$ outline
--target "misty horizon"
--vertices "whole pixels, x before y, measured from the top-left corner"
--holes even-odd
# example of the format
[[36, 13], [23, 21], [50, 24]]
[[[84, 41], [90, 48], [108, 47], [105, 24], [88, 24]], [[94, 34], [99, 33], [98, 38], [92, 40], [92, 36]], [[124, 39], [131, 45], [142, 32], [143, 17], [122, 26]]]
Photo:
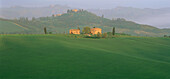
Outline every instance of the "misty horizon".
[[[7, 14], [2, 12], [5, 11], [1, 8], [3, 8], [20, 7], [32, 8], [39, 7], [39, 8], [48, 7], [54, 5], [58, 5], [63, 7], [67, 7], [79, 9], [87, 9], [85, 10], [93, 9], [97, 9], [102, 10], [106, 9], [111, 11], [105, 12], [102, 13], [103, 15], [104, 14], [108, 17], [105, 17], [111, 19], [115, 17], [118, 18], [124, 18], [141, 24], [145, 24], [154, 26], [158, 28], [170, 28], [170, 22], [169, 24], [170, 16], [170, 10], [169, 10], [170, 6], [170, 0], [28, 0], [30, 1], [24, 0], [0, 0], [0, 6], [1, 10], [0, 12], [4, 14], [3, 15], [1, 14], [0, 16], [3, 17], [8, 15], [4, 15]], [[138, 10], [131, 10], [132, 14], [141, 15], [143, 16], [135, 16], [135, 18], [133, 18], [130, 13], [128, 14], [126, 13], [130, 11], [125, 9], [122, 9], [127, 11], [125, 13], [123, 10], [123, 12], [115, 14], [114, 16], [114, 13], [116, 8], [121, 8], [119, 7], [128, 8], [134, 8]], [[41, 15], [44, 16], [48, 16], [52, 14], [54, 12], [50, 13], [49, 11], [49, 14]], [[160, 9], [164, 9], [168, 10], [168, 11], [162, 12], [162, 10]], [[101, 12], [96, 13], [92, 11], [94, 13], [99, 15], [100, 17]], [[150, 12], [149, 8], [153, 10], [153, 12]], [[160, 10], [159, 12], [155, 12], [154, 10]], [[145, 13], [149, 12], [150, 14], [149, 16]], [[151, 15], [154, 13], [158, 13], [157, 15]], [[23, 15], [25, 18], [28, 14], [27, 15]], [[120, 10], [117, 10], [118, 13]], [[66, 8], [64, 9], [68, 9], [70, 8]], [[159, 13], [160, 11], [161, 13], [160, 15]], [[142, 12], [138, 11], [141, 10]], [[65, 12], [63, 11], [64, 12], [59, 12], [61, 13]], [[16, 14], [13, 12], [12, 12], [12, 13]], [[108, 13], [110, 15], [107, 15]], [[142, 11], [143, 9], [144, 11]], [[57, 11], [56, 13], [58, 13]], [[141, 13], [143, 12], [143, 14]], [[129, 17], [130, 15], [131, 17]], [[131, 19], [132, 18], [134, 19]]]
[[81, 8], [85, 9], [96, 8], [100, 8], [109, 9], [114, 8], [118, 6], [128, 7], [141, 8], [151, 8], [156, 9], [170, 7], [170, 1], [168, 0], [141, 0], [143, 1], [135, 0], [28, 0], [30, 1], [24, 0], [1, 0], [0, 3], [1, 6], [0, 7], [8, 7], [15, 6], [32, 7], [44, 7], [50, 5], [56, 5], [56, 4], [60, 5], [64, 5], [69, 6], [75, 8]]
[[170, 8], [170, 7], [166, 7], [154, 8], [142, 8], [138, 7], [124, 6], [117, 6], [110, 8], [82, 8], [76, 7], [72, 7], [68, 5], [56, 4], [50, 4], [52, 5], [48, 4], [50, 5], [38, 6], [28, 6], [16, 5], [5, 7], [0, 7], [1, 8], [13, 8], [17, 7], [30, 8], [43, 8], [44, 7], [57, 6], [55, 5], [60, 6], [65, 6], [69, 7], [73, 9], [105, 9], [109, 10], [117, 8], [122, 8], [123, 7], [130, 8], [143, 9], [156, 9], [154, 10], [159, 9], [163, 9]]

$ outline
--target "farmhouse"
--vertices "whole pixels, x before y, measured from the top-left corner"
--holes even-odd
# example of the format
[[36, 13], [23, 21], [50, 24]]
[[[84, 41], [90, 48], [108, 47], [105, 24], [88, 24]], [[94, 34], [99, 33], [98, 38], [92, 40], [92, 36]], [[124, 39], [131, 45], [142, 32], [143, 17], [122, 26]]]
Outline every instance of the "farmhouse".
[[52, 16], [54, 16], [55, 17], [63, 15], [61, 14], [56, 14]]
[[91, 29], [91, 34], [94, 34], [92, 35], [97, 34], [99, 33], [102, 34], [102, 29], [101, 28], [97, 28], [93, 27], [95, 28]]
[[80, 29], [70, 29], [69, 32], [71, 34], [80, 34]]
[[78, 12], [78, 10], [76, 9], [71, 10], [74, 12]]
[[63, 14], [58, 14], [55, 16], [61, 16]]
[[[94, 35], [99, 33], [102, 34], [102, 29], [101, 28], [97, 28], [93, 27], [95, 28], [90, 29], [90, 34], [93, 34]], [[70, 29], [69, 32], [69, 34], [80, 34], [80, 29]], [[88, 33], [88, 35], [89, 35], [89, 34]]]

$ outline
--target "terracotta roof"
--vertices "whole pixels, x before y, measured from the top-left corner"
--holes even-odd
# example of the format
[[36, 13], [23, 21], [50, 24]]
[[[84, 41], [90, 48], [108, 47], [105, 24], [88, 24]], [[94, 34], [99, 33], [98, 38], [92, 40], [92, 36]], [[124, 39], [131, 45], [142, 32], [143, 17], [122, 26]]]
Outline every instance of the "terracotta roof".
[[93, 30], [103, 30], [100, 28], [92, 28], [94, 29], [90, 29]]
[[77, 9], [73, 9], [72, 11], [77, 12], [78, 10]]
[[78, 29], [69, 29], [72, 31], [81, 31]]

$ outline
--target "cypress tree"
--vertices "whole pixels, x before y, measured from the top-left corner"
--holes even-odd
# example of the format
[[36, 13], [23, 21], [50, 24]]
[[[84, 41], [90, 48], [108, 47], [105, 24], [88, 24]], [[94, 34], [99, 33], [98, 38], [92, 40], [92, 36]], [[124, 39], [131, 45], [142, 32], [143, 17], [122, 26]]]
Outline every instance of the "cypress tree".
[[113, 27], [112, 35], [115, 35], [115, 27]]
[[44, 29], [44, 33], [47, 34], [47, 30], [45, 26]]

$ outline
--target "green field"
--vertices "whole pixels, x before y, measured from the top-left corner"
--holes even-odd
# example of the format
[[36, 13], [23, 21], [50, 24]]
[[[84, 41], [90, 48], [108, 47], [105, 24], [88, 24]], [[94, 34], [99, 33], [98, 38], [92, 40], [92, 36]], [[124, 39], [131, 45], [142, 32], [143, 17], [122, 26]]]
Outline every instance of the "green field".
[[0, 35], [0, 79], [170, 79], [170, 38], [166, 38], [136, 37], [120, 37], [104, 39], [99, 39], [77, 38], [71, 38], [67, 36], [61, 35]]
[[1, 21], [0, 19], [0, 33], [8, 33], [12, 32], [10, 33], [16, 32], [20, 32], [25, 30], [27, 29], [23, 27], [12, 22], [8, 21]]

